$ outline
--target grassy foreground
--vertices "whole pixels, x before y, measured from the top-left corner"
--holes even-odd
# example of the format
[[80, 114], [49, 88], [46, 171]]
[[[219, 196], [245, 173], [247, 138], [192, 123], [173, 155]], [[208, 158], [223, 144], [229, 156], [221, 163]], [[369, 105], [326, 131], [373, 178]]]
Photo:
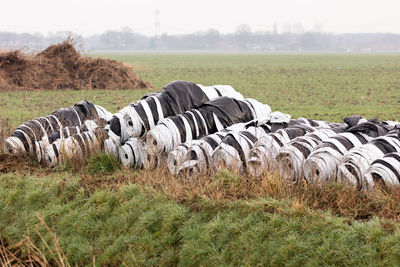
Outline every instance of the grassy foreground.
[[[310, 188], [303, 184], [295, 187], [285, 184], [273, 175], [266, 175], [261, 181], [224, 172], [194, 182], [172, 177], [163, 170], [139, 171], [124, 169], [103, 169], [98, 166], [102, 161], [95, 159], [78, 171], [64, 165], [54, 169], [44, 169], [26, 159], [4, 160], [0, 148], [0, 249], [0, 263], [28, 264], [30, 260], [51, 265], [161, 265], [165, 266], [234, 265], [400, 265], [400, 192], [384, 193], [373, 196], [366, 196], [346, 187], [339, 186]], [[272, 109], [289, 113], [294, 117], [306, 117], [340, 122], [344, 116], [358, 114], [381, 119], [400, 119], [397, 107], [400, 94], [400, 55], [105, 55], [134, 65], [141, 78], [154, 84], [157, 89], [176, 78], [204, 84], [230, 84], [247, 97], [253, 97], [271, 105]], [[0, 142], [22, 121], [46, 114], [57, 108], [71, 105], [84, 98], [103, 106], [114, 112], [143, 95], [146, 91], [119, 90], [113, 91], [84, 91], [0, 92]]]
[[[10, 243], [18, 243], [26, 250], [34, 254], [33, 245], [41, 252], [36, 256], [43, 261], [57, 266], [64, 262], [73, 265], [156, 265], [170, 266], [227, 265], [306, 265], [333, 265], [400, 264], [399, 229], [392, 221], [375, 217], [366, 221], [359, 221], [333, 215], [328, 211], [313, 210], [294, 200], [277, 199], [267, 195], [248, 200], [216, 200], [200, 197], [180, 203], [169, 198], [149, 187], [132, 184], [122, 185], [116, 190], [106, 188], [88, 191], [81, 179], [70, 174], [65, 173], [39, 177], [8, 174], [0, 176], [0, 222], [1, 238]], [[213, 181], [219, 181], [230, 176], [222, 173]], [[233, 180], [225, 181], [225, 186], [235, 186]]]

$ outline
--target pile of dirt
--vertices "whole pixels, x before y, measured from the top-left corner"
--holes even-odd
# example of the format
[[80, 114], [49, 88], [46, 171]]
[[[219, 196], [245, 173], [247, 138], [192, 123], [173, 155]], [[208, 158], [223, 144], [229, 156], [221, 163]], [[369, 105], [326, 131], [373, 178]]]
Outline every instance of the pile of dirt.
[[33, 57], [23, 53], [19, 50], [0, 52], [0, 90], [31, 89], [129, 89], [152, 88], [151, 84], [139, 79], [137, 75], [133, 72], [132, 68], [114, 60], [86, 57], [82, 56], [75, 48], [73, 41], [68, 39], [62, 43], [50, 46]]

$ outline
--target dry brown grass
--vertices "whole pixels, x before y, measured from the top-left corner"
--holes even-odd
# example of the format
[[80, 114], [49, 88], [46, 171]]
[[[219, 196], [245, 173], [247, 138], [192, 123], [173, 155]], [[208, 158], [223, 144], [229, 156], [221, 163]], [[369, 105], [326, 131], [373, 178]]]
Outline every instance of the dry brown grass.
[[374, 193], [362, 192], [346, 184], [314, 184], [310, 185], [305, 183], [295, 184], [290, 184], [276, 174], [265, 173], [263, 177], [258, 179], [239, 175], [223, 170], [216, 174], [193, 179], [172, 176], [165, 167], [154, 170], [145, 170], [137, 171], [125, 168], [111, 176], [95, 176], [84, 173], [80, 174], [85, 188], [91, 191], [101, 188], [116, 189], [123, 185], [132, 183], [165, 195], [169, 198], [188, 206], [194, 211], [200, 209], [202, 201], [214, 202], [223, 207], [236, 200], [248, 200], [266, 197], [270, 197], [280, 200], [289, 200], [304, 208], [330, 211], [336, 215], [343, 216], [351, 220], [364, 220], [375, 216], [400, 221], [400, 188], [393, 188], [389, 190], [377, 189]]
[[7, 119], [0, 118], [0, 154], [3, 154], [4, 152], [4, 148], [3, 143], [4, 145], [4, 140], [11, 135], [12, 131], [12, 129], [9, 120]]
[[24, 239], [17, 243], [12, 245], [3, 242], [0, 237], [0, 265], [5, 267], [14, 266], [57, 266], [68, 267], [70, 266], [65, 255], [62, 250], [59, 244], [58, 239], [53, 231], [49, 227], [41, 216], [37, 214], [40, 224], [44, 226], [46, 230], [50, 233], [54, 247], [52, 250], [49, 245], [43, 238], [39, 232], [39, 235], [46, 247], [45, 249], [53, 256], [54, 261], [49, 262], [46, 257], [44, 251], [36, 246], [28, 235]]

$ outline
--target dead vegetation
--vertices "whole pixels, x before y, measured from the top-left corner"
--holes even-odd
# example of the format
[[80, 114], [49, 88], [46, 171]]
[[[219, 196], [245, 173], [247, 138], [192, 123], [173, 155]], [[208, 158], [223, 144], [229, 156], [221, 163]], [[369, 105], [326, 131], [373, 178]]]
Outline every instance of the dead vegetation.
[[12, 129], [8, 119], [4, 119], [0, 118], [0, 145], [1, 143], [0, 150], [0, 156], [3, 152], [4, 154], [3, 148], [4, 140], [11, 135], [12, 131]]
[[85, 57], [80, 54], [75, 48], [73, 40], [69, 38], [61, 44], [52, 45], [36, 55], [32, 56], [23, 53], [19, 50], [0, 52], [0, 90], [27, 90], [44, 89], [48, 90], [55, 89], [131, 89], [152, 88], [151, 84], [142, 80], [133, 72], [132, 68], [114, 60], [97, 58]]
[[[39, 219], [40, 223], [50, 234], [52, 238], [52, 244], [48, 244], [39, 233], [41, 239], [45, 245], [45, 248], [38, 248], [31, 239], [29, 235], [19, 242], [11, 245], [3, 242], [0, 237], [0, 265], [5, 267], [18, 266], [58, 266], [69, 267], [70, 265], [64, 253], [59, 244], [58, 239], [54, 232], [49, 227], [45, 222], [41, 215], [37, 214], [37, 218]], [[47, 250], [52, 255], [54, 260], [49, 261], [45, 255], [44, 250]], [[55, 248], [53, 249], [50, 248], [50, 245]]]
[[389, 190], [379, 189], [372, 193], [362, 192], [346, 184], [311, 184], [304, 183], [292, 184], [280, 178], [277, 174], [265, 173], [263, 177], [259, 179], [235, 174], [227, 170], [223, 170], [214, 175], [206, 176], [193, 179], [188, 179], [171, 175], [166, 167], [153, 170], [142, 170], [136, 171], [124, 168], [113, 175], [106, 176], [92, 175], [81, 173], [81, 179], [85, 188], [90, 192], [103, 188], [112, 189], [118, 189], [121, 185], [132, 184], [137, 184], [144, 188], [152, 190], [156, 193], [161, 193], [171, 199], [188, 206], [194, 211], [202, 209], [202, 202], [213, 202], [222, 208], [228, 206], [232, 201], [243, 200], [248, 201], [260, 198], [270, 197], [279, 200], [290, 201], [303, 209], [329, 211], [336, 215], [344, 217], [350, 222], [354, 220], [366, 220], [375, 216], [400, 222], [400, 188], [393, 188]]

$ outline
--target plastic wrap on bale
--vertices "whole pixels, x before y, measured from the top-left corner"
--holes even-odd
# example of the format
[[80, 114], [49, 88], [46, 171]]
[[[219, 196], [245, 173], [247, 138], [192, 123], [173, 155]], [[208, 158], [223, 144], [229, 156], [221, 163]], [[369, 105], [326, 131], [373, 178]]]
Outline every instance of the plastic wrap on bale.
[[[44, 155], [44, 161], [46, 165], [53, 167], [58, 164], [69, 161], [72, 162], [82, 162], [89, 158], [93, 155], [102, 151], [109, 151], [116, 148], [107, 148], [106, 146], [110, 145], [105, 142], [108, 138], [108, 134], [104, 128], [99, 128], [92, 131], [88, 131], [79, 133], [64, 139], [58, 139], [50, 145], [46, 147]], [[113, 142], [110, 144], [114, 144]]]
[[169, 170], [171, 174], [178, 174], [184, 172], [189, 169], [192, 169], [190, 177], [196, 174], [205, 174], [210, 168], [211, 156], [216, 147], [220, 144], [222, 140], [229, 132], [234, 131], [245, 129], [245, 123], [239, 123], [231, 126], [215, 133], [206, 136], [196, 140], [192, 140], [181, 144], [168, 153], [168, 157], [167, 161]]
[[304, 174], [308, 182], [316, 182], [320, 183], [336, 181], [338, 167], [345, 153], [353, 148], [362, 146], [376, 137], [384, 135], [394, 127], [385, 122], [381, 122], [374, 120], [367, 121], [364, 119], [360, 119], [356, 125], [348, 124], [349, 118], [355, 118], [354, 117], [350, 117], [345, 119], [345, 122], [351, 127], [344, 133], [340, 133], [322, 142], [310, 155], [307, 159], [304, 165]]
[[150, 155], [147, 151], [146, 141], [142, 138], [130, 138], [124, 145], [120, 146], [119, 151], [119, 157], [123, 165], [131, 167], [135, 169], [141, 169], [143, 168], [150, 169], [158, 167], [165, 161], [165, 158], [160, 155]]
[[[169, 169], [172, 174], [178, 174], [182, 173], [189, 177], [203, 175], [214, 170], [214, 165], [212, 157], [214, 151], [229, 133], [234, 132], [247, 131], [248, 128], [254, 126], [262, 127], [264, 133], [274, 132], [279, 129], [287, 127], [290, 115], [279, 112], [272, 112], [269, 117], [261, 120], [252, 121], [247, 123], [239, 123], [231, 126], [218, 132], [204, 137], [198, 140], [195, 140], [181, 144], [168, 154], [168, 165]], [[261, 134], [256, 137], [259, 138]]]
[[302, 118], [290, 120], [287, 128], [278, 130], [275, 132], [259, 138], [259, 140], [255, 143], [253, 148], [249, 151], [249, 155], [247, 163], [248, 171], [252, 176], [258, 177], [262, 175], [265, 170], [276, 170], [277, 166], [276, 157], [281, 147], [297, 137], [302, 136], [315, 130], [313, 124], [321, 127], [327, 125], [327, 123], [323, 121], [313, 121]]
[[218, 170], [222, 168], [226, 168], [232, 171], [237, 171], [242, 173], [246, 173], [246, 165], [248, 157], [249, 152], [254, 146], [255, 142], [257, 142], [259, 137], [267, 135], [271, 130], [267, 127], [261, 127], [263, 126], [256, 127], [252, 126], [244, 130], [237, 132], [233, 131], [233, 132], [228, 133], [221, 143], [215, 150], [212, 155], [212, 163], [215, 170]]
[[350, 150], [344, 155], [338, 168], [337, 180], [340, 182], [348, 183], [360, 189], [368, 190], [372, 190], [374, 186], [374, 182], [371, 176], [365, 176], [366, 173], [373, 161], [377, 160], [387, 154], [394, 152], [400, 152], [400, 142], [399, 137], [400, 129], [396, 127], [386, 135], [378, 137], [359, 147], [356, 147]]
[[111, 118], [112, 114], [100, 106], [95, 105], [87, 101], [82, 101], [71, 107], [57, 109], [49, 115], [25, 122], [16, 129], [11, 136], [6, 139], [4, 145], [4, 151], [9, 154], [27, 154], [36, 155], [37, 152], [35, 143], [46, 139], [49, 135], [66, 127], [82, 127], [87, 120], [94, 120], [103, 119], [107, 121]]
[[282, 177], [289, 181], [298, 182], [304, 178], [304, 174], [303, 167], [305, 161], [310, 153], [323, 141], [336, 134], [345, 130], [345, 127], [336, 127], [332, 128], [317, 128], [312, 132], [294, 139], [285, 145], [281, 148], [276, 156], [276, 159], [278, 163], [278, 169]]
[[147, 145], [150, 153], [154, 154], [167, 153], [171, 151], [177, 146], [183, 143], [217, 132], [234, 124], [248, 122], [257, 119], [268, 118], [271, 112], [269, 106], [261, 103], [253, 99], [239, 100], [228, 97], [220, 97], [206, 103], [197, 109], [193, 109], [182, 114], [170, 117], [164, 120], [153, 129], [148, 132], [146, 137], [147, 141]]
[[385, 155], [373, 161], [364, 176], [365, 180], [373, 182], [375, 186], [375, 184], [380, 184], [387, 188], [400, 185], [400, 152], [393, 152]]
[[48, 135], [43, 137], [41, 141], [35, 142], [36, 151], [36, 155], [39, 162], [43, 162], [44, 160], [45, 152], [48, 146], [52, 144], [59, 139], [65, 139], [77, 134], [89, 131], [92, 131], [98, 128], [103, 128], [106, 124], [106, 120], [102, 119], [96, 120], [88, 120], [84, 121], [83, 125], [79, 127], [78, 126], [72, 127], [65, 127], [58, 130]]
[[162, 91], [145, 95], [142, 99], [127, 106], [113, 116], [106, 128], [109, 132], [110, 137], [118, 144], [123, 145], [130, 137], [142, 137], [150, 130], [154, 128], [157, 124], [165, 118], [179, 114], [198, 107], [211, 100], [223, 96], [227, 96], [242, 100], [243, 96], [228, 85], [222, 85], [206, 86], [198, 85], [194, 83], [185, 81], [174, 81], [164, 87]]

